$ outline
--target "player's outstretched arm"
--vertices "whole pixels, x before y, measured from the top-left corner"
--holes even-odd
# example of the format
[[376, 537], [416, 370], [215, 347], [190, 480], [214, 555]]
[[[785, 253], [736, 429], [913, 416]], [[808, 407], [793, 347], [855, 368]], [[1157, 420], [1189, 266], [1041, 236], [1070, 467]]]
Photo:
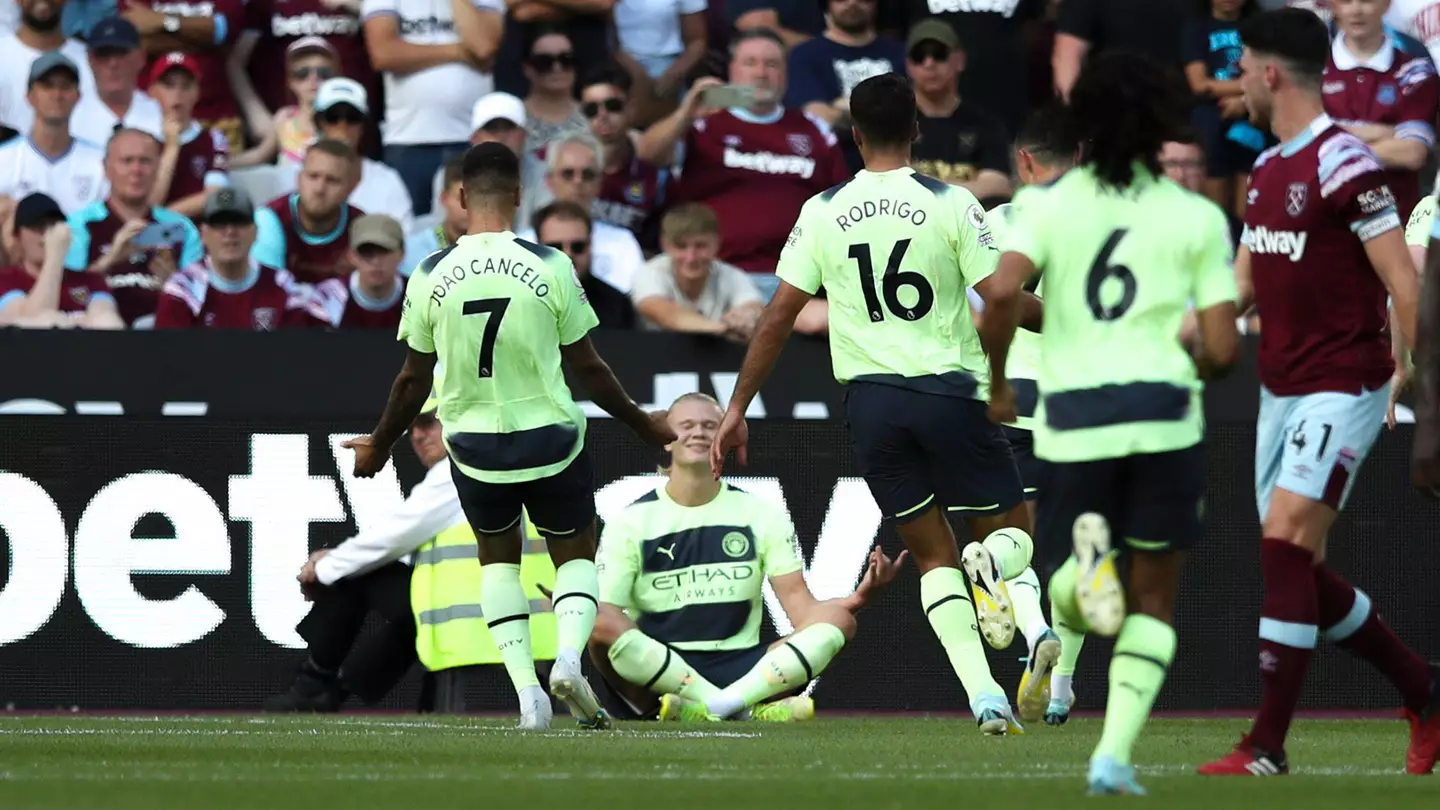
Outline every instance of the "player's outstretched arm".
[[744, 414], [771, 372], [794, 327], [796, 317], [813, 296], [782, 279], [774, 296], [764, 309], [746, 353], [736, 385], [711, 450], [711, 468], [718, 481], [726, 456], [732, 448], [737, 451], [737, 460], [743, 465], [748, 463], [747, 452], [748, 430], [744, 422]]
[[408, 430], [432, 391], [433, 371], [437, 357], [433, 352], [421, 352], [412, 347], [408, 349], [405, 363], [394, 381], [388, 402], [376, 427], [369, 436], [345, 442], [341, 445], [355, 451], [355, 476], [363, 478], [371, 477], [383, 467], [395, 442]]
[[560, 347], [562, 358], [583, 391], [598, 405], [609, 414], [626, 425], [648, 444], [657, 447], [663, 447], [676, 439], [675, 435], [665, 422], [664, 413], [649, 414], [642, 410], [627, 393], [606, 362], [600, 357], [588, 335], [575, 342]]
[[1418, 330], [1419, 276], [1414, 265], [1400, 229], [1396, 227], [1365, 242], [1365, 249], [1369, 260], [1390, 294], [1395, 315], [1407, 346], [1414, 346]]

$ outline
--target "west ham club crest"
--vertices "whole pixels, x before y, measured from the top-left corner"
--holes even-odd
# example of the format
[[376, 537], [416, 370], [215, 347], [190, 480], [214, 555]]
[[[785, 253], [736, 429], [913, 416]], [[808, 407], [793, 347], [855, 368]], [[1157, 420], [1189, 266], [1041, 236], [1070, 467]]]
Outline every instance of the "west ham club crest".
[[1285, 204], [1287, 213], [1293, 217], [1298, 217], [1303, 211], [1308, 200], [1308, 186], [1304, 183], [1291, 183], [1287, 190]]

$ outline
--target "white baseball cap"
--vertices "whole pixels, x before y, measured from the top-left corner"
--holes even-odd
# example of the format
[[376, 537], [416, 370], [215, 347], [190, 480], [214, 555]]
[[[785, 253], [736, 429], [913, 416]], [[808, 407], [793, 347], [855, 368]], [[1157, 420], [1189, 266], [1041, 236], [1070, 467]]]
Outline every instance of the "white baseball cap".
[[363, 114], [369, 116], [367, 92], [360, 83], [352, 79], [343, 77], [335, 77], [325, 81], [319, 86], [314, 103], [314, 112], [322, 112], [338, 104], [346, 104], [353, 107]]
[[496, 120], [502, 119], [510, 121], [522, 128], [526, 125], [526, 115], [523, 101], [514, 95], [501, 92], [491, 92], [476, 102], [472, 114], [472, 132], [481, 128]]

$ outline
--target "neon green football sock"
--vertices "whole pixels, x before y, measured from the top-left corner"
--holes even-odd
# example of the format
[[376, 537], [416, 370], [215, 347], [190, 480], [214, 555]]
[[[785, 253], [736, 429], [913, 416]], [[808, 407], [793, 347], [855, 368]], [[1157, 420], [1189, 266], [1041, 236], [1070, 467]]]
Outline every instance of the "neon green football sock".
[[815, 623], [796, 632], [768, 650], [750, 671], [707, 702], [707, 711], [719, 717], [727, 717], [745, 708], [751, 707], [773, 696], [802, 688], [822, 672], [844, 645], [846, 640], [842, 631], [831, 623]]
[[1075, 589], [1078, 576], [1078, 562], [1072, 555], [1052, 576], [1048, 586], [1052, 609], [1051, 619], [1058, 632], [1059, 628], [1063, 626], [1075, 632], [1083, 633], [1088, 632], [1089, 628], [1078, 608], [1075, 599]]
[[1038, 577], [1032, 568], [1027, 567], [1019, 575], [1006, 583], [1011, 598], [1016, 624], [1025, 637], [1029, 648], [1033, 651], [1035, 645], [1050, 627], [1046, 621], [1041, 603], [1041, 587]]
[[1153, 617], [1141, 614], [1132, 614], [1125, 619], [1117, 639], [1109, 671], [1109, 692], [1102, 735], [1093, 757], [1111, 757], [1119, 764], [1129, 766], [1135, 742], [1148, 719], [1151, 708], [1163, 684], [1170, 664], [1174, 657], [1177, 643], [1175, 631], [1171, 626]]
[[692, 668], [679, 652], [649, 637], [637, 628], [632, 628], [620, 636], [609, 649], [608, 656], [617, 674], [627, 681], [644, 687], [659, 694], [675, 694], [687, 699], [704, 702], [721, 691]]
[[557, 646], [559, 651], [572, 654], [578, 659], [580, 651], [584, 650], [591, 636], [595, 624], [598, 605], [598, 576], [594, 560], [582, 559], [572, 559], [558, 567], [555, 577], [552, 604], [556, 616], [557, 636]]
[[1023, 530], [1014, 528], [1003, 528], [993, 532], [985, 538], [982, 544], [990, 553], [999, 568], [1001, 579], [1008, 581], [1020, 576], [1030, 565], [1033, 552], [1033, 540], [1029, 534]]
[[480, 598], [481, 608], [493, 640], [500, 652], [507, 672], [518, 694], [527, 688], [539, 688], [539, 683], [532, 655], [529, 616], [529, 602], [521, 582], [519, 564], [492, 563], [483, 566]]
[[956, 568], [942, 567], [933, 569], [921, 577], [920, 590], [922, 606], [935, 634], [939, 638], [972, 706], [980, 696], [1005, 694], [990, 672], [984, 648], [980, 639], [975, 612], [969, 593], [969, 585], [963, 572]]

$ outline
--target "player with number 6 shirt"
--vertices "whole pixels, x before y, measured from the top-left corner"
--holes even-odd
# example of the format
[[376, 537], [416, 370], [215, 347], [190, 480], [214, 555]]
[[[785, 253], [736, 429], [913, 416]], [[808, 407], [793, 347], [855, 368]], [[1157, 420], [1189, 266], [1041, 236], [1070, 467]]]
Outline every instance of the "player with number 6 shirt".
[[[1163, 144], [1183, 127], [1188, 94], [1160, 66], [1139, 55], [1104, 53], [1087, 65], [1071, 91], [1067, 125], [1082, 150], [1077, 166], [1052, 184], [1026, 187], [1012, 205], [998, 273], [1028, 277], [1043, 273], [1045, 300], [1038, 383], [1040, 399], [1033, 430], [1034, 455], [1047, 462], [1037, 509], [1037, 540], [1045, 550], [1068, 545], [1071, 554], [1050, 581], [1053, 622], [1115, 638], [1103, 732], [1089, 763], [1090, 794], [1143, 794], [1132, 765], [1135, 746], [1175, 655], [1174, 607], [1184, 554], [1201, 540], [1205, 482], [1203, 381], [1231, 368], [1238, 353], [1229, 229], [1220, 208], [1167, 179], [1158, 160]], [[1015, 321], [987, 308], [984, 324], [1003, 327], [989, 351], [1005, 361]], [[1176, 338], [1191, 301], [1197, 312], [1201, 346], [1193, 358]]]
[[[904, 77], [891, 72], [865, 80], [851, 92], [853, 135], [867, 166], [852, 179], [811, 198], [803, 207], [776, 268], [781, 282], [754, 336], [710, 457], [717, 477], [731, 448], [745, 464], [747, 436], [743, 415], [775, 363], [801, 309], [823, 285], [830, 301], [830, 345], [835, 378], [846, 386], [846, 418], [858, 465], [882, 513], [892, 520], [921, 573], [921, 604], [964, 688], [981, 731], [998, 735], [1020, 730], [1007, 697], [989, 670], [980, 636], [999, 649], [1009, 645], [1016, 629], [1016, 611], [1005, 582], [1028, 571], [1033, 548], [1018, 470], [1000, 426], [988, 418], [985, 399], [993, 384], [999, 397], [1014, 400], [1004, 376], [1004, 357], [987, 359], [967, 305], [966, 287], [971, 285], [991, 309], [1014, 312], [1024, 278], [995, 273], [996, 253], [982, 207], [967, 190], [915, 172], [908, 162], [917, 127], [915, 94]], [[961, 554], [947, 517], [964, 517], [975, 539]]]

